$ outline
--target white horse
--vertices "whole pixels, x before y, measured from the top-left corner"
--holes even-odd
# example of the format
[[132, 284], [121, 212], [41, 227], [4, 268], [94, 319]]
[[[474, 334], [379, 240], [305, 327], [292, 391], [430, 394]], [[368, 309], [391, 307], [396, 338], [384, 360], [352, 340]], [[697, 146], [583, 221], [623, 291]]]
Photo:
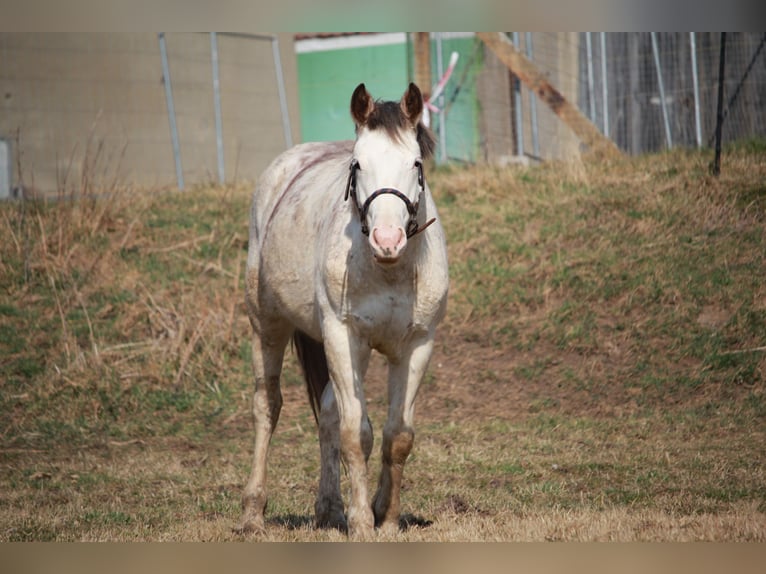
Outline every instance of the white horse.
[[[252, 200], [246, 282], [246, 302], [253, 333], [255, 448], [252, 472], [243, 494], [242, 531], [263, 530], [267, 452], [282, 404], [279, 382], [285, 348], [292, 337], [304, 372], [312, 407], [319, 426], [321, 471], [315, 510], [317, 526], [347, 529], [350, 536], [365, 538], [377, 526], [395, 530], [399, 527], [401, 471], [414, 443], [413, 404], [432, 351], [435, 328], [445, 313], [448, 285], [448, 265], [444, 232], [423, 173], [423, 161], [433, 153], [434, 137], [422, 124], [423, 100], [417, 85], [411, 83], [399, 103], [374, 101], [361, 83], [351, 97], [351, 114], [356, 126], [356, 141], [300, 144], [278, 156], [258, 181]], [[374, 439], [366, 410], [363, 383], [372, 348], [388, 358], [388, 416], [383, 430], [382, 467], [377, 491], [370, 506], [367, 485], [367, 463]], [[351, 493], [346, 519], [340, 488], [340, 456], [348, 472]]]

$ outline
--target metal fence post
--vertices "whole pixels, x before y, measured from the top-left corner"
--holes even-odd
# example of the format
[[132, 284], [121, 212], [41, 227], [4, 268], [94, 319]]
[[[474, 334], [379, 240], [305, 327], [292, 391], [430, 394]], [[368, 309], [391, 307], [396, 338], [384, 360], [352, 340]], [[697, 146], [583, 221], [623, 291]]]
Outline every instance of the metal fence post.
[[[439, 158], [441, 163], [447, 162], [447, 145], [446, 122], [446, 117], [443, 94], [439, 94], [439, 99], [439, 141]], [[441, 78], [444, 71], [443, 56], [442, 33], [435, 33], [436, 45], [437, 69], [437, 77]]]
[[[532, 132], [533, 152], [536, 158], [540, 158], [539, 136], [538, 131], [537, 112], [536, 103], [537, 101], [535, 93], [529, 90], [531, 124]], [[526, 54], [529, 59], [533, 61], [533, 49], [532, 32], [525, 32], [525, 44]]]
[[[521, 93], [521, 81], [513, 74], [513, 82], [514, 104], [515, 110], [516, 132], [517, 154], [519, 156], [524, 156], [523, 123]], [[520, 48], [518, 32], [512, 32], [512, 42], [517, 49]]]
[[272, 39], [272, 49], [275, 66], [276, 77], [281, 110], [284, 135], [286, 147], [289, 148], [293, 146], [290, 121], [288, 108], [280, 53], [278, 37], [275, 34]]
[[12, 175], [13, 171], [12, 164], [11, 148], [10, 141], [6, 139], [0, 138], [0, 200], [9, 199], [13, 193], [11, 191], [12, 187]]
[[609, 124], [608, 101], [608, 82], [607, 71], [606, 48], [605, 32], [600, 32], [601, 61], [602, 91], [603, 128], [603, 133], [609, 138]]
[[725, 74], [726, 32], [721, 32], [720, 43], [719, 69], [718, 88], [718, 94], [717, 115], [715, 135], [715, 151], [713, 167], [713, 174], [717, 176], [720, 174], [721, 141], [722, 139], [722, 126], [724, 118], [723, 109]]
[[656, 36], [656, 32], [651, 32], [651, 38], [653, 54], [657, 73], [661, 104], [663, 119], [666, 135], [666, 140], [668, 148], [672, 148], [672, 138], [671, 134], [666, 100], [665, 96], [661, 65], [660, 66], [659, 51]]
[[224, 153], [222, 129], [222, 117], [220, 93], [219, 68], [219, 64], [217, 36], [215, 32], [210, 32], [211, 50], [211, 58], [213, 82], [214, 107], [215, 113], [216, 143], [218, 171], [218, 179], [220, 184], [225, 184], [225, 170]]
[[587, 76], [588, 95], [589, 105], [589, 119], [596, 125], [596, 116], [594, 80], [592, 43], [591, 38], [591, 32], [586, 32], [586, 54]]
[[158, 33], [159, 40], [166, 100], [168, 112], [174, 156], [178, 188], [183, 190], [184, 186], [183, 173], [181, 161], [180, 146], [176, 121], [171, 82], [168, 62], [165, 33]]
[[701, 147], [702, 145], [700, 112], [699, 89], [698, 74], [696, 52], [696, 32], [690, 32], [690, 45], [692, 72], [693, 86], [694, 102], [695, 124], [695, 131], [697, 147]]

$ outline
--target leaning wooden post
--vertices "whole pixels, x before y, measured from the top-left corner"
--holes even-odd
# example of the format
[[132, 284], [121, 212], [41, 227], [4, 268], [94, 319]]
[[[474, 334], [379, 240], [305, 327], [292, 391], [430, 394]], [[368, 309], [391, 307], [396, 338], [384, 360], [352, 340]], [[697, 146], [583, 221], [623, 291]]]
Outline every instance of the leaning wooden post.
[[607, 156], [615, 157], [621, 155], [620, 151], [612, 141], [601, 133], [595, 125], [591, 122], [555, 88], [548, 81], [535, 64], [518, 51], [504, 33], [495, 33], [481, 32], [476, 34], [498, 58], [565, 123], [592, 151]]

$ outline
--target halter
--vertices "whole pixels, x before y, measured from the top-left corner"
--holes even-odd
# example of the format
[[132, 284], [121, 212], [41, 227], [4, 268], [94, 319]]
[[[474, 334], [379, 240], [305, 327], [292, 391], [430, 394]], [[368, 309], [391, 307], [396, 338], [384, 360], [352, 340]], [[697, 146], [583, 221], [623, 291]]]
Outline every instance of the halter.
[[[405, 203], [409, 216], [406, 229], [406, 235], [408, 239], [423, 231], [434, 222], [434, 217], [421, 227], [417, 221], [420, 199], [414, 203], [402, 192], [394, 188], [386, 187], [377, 189], [369, 196], [360, 208], [356, 193], [356, 173], [360, 168], [359, 162], [353, 159], [349, 168], [349, 175], [345, 192], [344, 200], [348, 200], [350, 195], [353, 199], [359, 215], [362, 231], [365, 236], [369, 236], [369, 228], [367, 222], [367, 214], [372, 201], [379, 196], [386, 194], [393, 194]], [[418, 160], [414, 163], [418, 170], [418, 184], [420, 188], [420, 194], [424, 193], [424, 178], [422, 162]]]

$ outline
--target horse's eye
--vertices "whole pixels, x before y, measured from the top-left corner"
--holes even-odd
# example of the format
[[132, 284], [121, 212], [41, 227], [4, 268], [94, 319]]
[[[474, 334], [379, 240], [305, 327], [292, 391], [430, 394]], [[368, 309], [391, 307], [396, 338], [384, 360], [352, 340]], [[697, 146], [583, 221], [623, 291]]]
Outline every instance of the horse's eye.
[[416, 168], [420, 168], [422, 167], [422, 163], [421, 160], [415, 160], [413, 167]]

